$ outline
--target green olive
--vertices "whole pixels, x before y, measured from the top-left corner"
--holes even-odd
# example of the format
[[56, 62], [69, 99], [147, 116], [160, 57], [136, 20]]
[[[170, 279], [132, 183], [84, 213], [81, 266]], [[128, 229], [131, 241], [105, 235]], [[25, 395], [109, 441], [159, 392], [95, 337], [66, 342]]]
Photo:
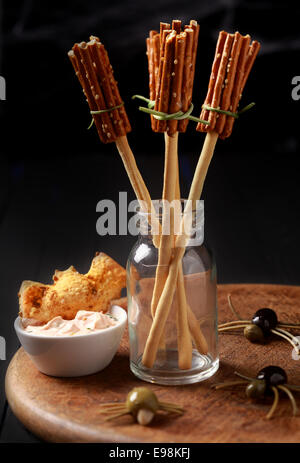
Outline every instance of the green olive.
[[149, 388], [143, 387], [136, 387], [130, 391], [127, 397], [126, 402], [126, 407], [131, 414], [136, 417], [138, 412], [142, 409], [146, 409], [151, 411], [155, 414], [159, 408], [159, 403], [157, 398], [155, 394]]
[[248, 398], [261, 398], [265, 395], [266, 387], [266, 382], [263, 380], [259, 380], [255, 379], [247, 385], [246, 390], [246, 394]]
[[259, 326], [252, 324], [250, 324], [244, 328], [244, 335], [250, 342], [257, 343], [264, 343], [265, 339], [264, 334], [262, 330]]

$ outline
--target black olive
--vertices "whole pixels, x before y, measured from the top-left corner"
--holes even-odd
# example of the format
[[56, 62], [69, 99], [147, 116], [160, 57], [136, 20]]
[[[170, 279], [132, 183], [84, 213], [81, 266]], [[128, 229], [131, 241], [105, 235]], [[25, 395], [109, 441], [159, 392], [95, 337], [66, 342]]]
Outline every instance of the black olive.
[[265, 380], [255, 379], [248, 384], [246, 388], [246, 393], [247, 397], [252, 398], [262, 398], [265, 394], [266, 389], [267, 385]]
[[250, 342], [257, 343], [262, 343], [265, 341], [264, 332], [258, 325], [250, 324], [244, 328], [244, 335]]
[[270, 334], [270, 331], [276, 327], [278, 323], [277, 315], [276, 314], [274, 310], [267, 308], [262, 308], [257, 311], [254, 315], [252, 319], [252, 323], [255, 325], [259, 326], [263, 331], [265, 336]]
[[286, 373], [281, 367], [275, 366], [268, 366], [259, 371], [257, 375], [257, 379], [261, 380], [265, 380], [268, 388], [270, 388], [273, 386], [277, 387], [276, 386], [287, 383], [287, 377]]

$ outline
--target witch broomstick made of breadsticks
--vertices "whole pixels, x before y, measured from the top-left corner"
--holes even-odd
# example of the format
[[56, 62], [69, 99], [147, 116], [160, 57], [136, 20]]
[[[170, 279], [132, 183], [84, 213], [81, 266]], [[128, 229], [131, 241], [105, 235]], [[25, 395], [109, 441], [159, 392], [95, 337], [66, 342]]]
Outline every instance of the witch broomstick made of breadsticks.
[[[187, 203], [180, 226], [180, 233], [176, 238], [166, 280], [156, 307], [152, 324], [146, 343], [143, 358], [143, 364], [149, 368], [153, 366], [171, 307], [183, 258], [188, 237], [186, 219], [192, 211], [192, 205], [200, 198], [206, 176], [218, 138], [224, 139], [229, 137], [232, 131], [234, 120], [238, 118], [240, 114], [250, 108], [253, 104], [249, 105], [242, 110], [238, 111], [239, 103], [247, 80], [260, 47], [257, 41], [252, 42], [249, 35], [243, 36], [238, 32], [232, 35], [222, 30], [219, 35], [206, 98], [200, 116], [201, 120], [197, 126], [197, 131], [207, 132], [205, 140], [193, 178]], [[178, 114], [167, 114], [162, 111], [156, 112], [150, 109], [144, 108], [156, 118], [168, 120], [174, 118], [178, 118]], [[166, 36], [166, 43], [172, 41], [172, 31]], [[180, 111], [179, 117], [184, 116], [191, 119], [190, 113], [185, 115]], [[156, 90], [160, 88], [160, 82], [157, 83]], [[167, 56], [165, 52], [163, 56], [165, 62]], [[166, 100], [170, 101], [170, 92]], [[158, 110], [162, 108], [158, 104]]]
[[[162, 197], [164, 206], [165, 202], [171, 204], [174, 200], [178, 200], [177, 207], [174, 211], [175, 223], [180, 221], [181, 209], [179, 202], [181, 197], [180, 192], [178, 157], [178, 133], [187, 131], [188, 117], [199, 122], [198, 118], [191, 116], [192, 108], [192, 96], [199, 31], [199, 26], [195, 20], [191, 20], [189, 25], [185, 25], [183, 31], [180, 20], [173, 20], [172, 25], [165, 23], [160, 23], [160, 33], [151, 30], [147, 41], [147, 48], [149, 76], [150, 100], [135, 94], [134, 98], [140, 98], [148, 102], [148, 108], [140, 107], [140, 110], [151, 113], [151, 126], [153, 131], [165, 134], [165, 155], [164, 180]], [[207, 353], [207, 344], [195, 315], [187, 303], [182, 265], [180, 265], [176, 284], [178, 301], [176, 322], [177, 322], [178, 367], [182, 369], [190, 369], [192, 362], [193, 338], [199, 352], [203, 354]], [[158, 256], [158, 263], [151, 306], [151, 311], [153, 319], [167, 278], [174, 245], [174, 230], [172, 230], [173, 221], [169, 210], [163, 210], [162, 219], [162, 233]], [[160, 341], [160, 351], [164, 349], [164, 337], [162, 333]], [[147, 367], [147, 351], [143, 358], [143, 363]]]
[[[140, 202], [142, 210], [151, 211], [149, 215], [149, 220], [155, 221], [155, 216], [150, 195], [139, 170], [136, 163], [135, 158], [128, 143], [127, 135], [131, 130], [131, 126], [127, 116], [123, 101], [122, 101], [106, 49], [97, 36], [91, 36], [89, 42], [76, 43], [68, 53], [69, 57], [82, 88], [90, 109], [100, 140], [104, 143], [115, 143], [124, 165], [133, 189], [137, 198]], [[154, 242], [158, 247], [160, 238], [160, 225], [157, 220], [154, 237]], [[156, 225], [152, 222], [152, 226]]]

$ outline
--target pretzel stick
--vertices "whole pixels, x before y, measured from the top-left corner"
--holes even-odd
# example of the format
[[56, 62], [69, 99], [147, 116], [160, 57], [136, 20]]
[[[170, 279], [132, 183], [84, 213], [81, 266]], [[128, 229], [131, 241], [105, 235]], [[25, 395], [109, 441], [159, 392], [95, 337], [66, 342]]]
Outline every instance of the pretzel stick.
[[[168, 110], [171, 114], [181, 110], [182, 104], [182, 87], [183, 71], [185, 54], [186, 42], [186, 33], [184, 32], [176, 35], [175, 51], [174, 56], [174, 70], [171, 75], [172, 76], [171, 87], [171, 92], [169, 106]], [[177, 131], [178, 120], [171, 120], [167, 122], [167, 131], [169, 136], [174, 135]]]
[[173, 20], [172, 23], [172, 30], [175, 30], [177, 35], [181, 33], [181, 20]]
[[[183, 112], [187, 111], [190, 106], [192, 102], [192, 97], [194, 80], [195, 72], [196, 59], [197, 55], [198, 41], [200, 27], [195, 20], [191, 20], [189, 26], [185, 26], [184, 30], [187, 35], [187, 45], [186, 45], [188, 52], [186, 53], [186, 57], [184, 69], [183, 86], [184, 92], [182, 102], [183, 107], [182, 110]], [[179, 122], [178, 129], [179, 132], [185, 132], [188, 124], [188, 118]]]
[[[160, 22], [159, 44], [159, 48], [158, 53], [159, 60], [157, 74], [155, 93], [156, 94], [155, 105], [155, 109], [158, 110], [159, 101], [159, 97], [161, 89], [164, 61], [165, 43], [167, 35], [171, 32], [170, 28], [170, 24]], [[159, 125], [159, 121], [155, 118], [153, 129], [156, 132], [161, 130], [158, 129], [162, 126]], [[158, 44], [155, 42], [156, 46]]]
[[[185, 231], [186, 227], [185, 224], [186, 220], [185, 215], [191, 213], [193, 203], [200, 198], [208, 168], [213, 155], [215, 146], [218, 138], [218, 134], [214, 132], [209, 132], [206, 137], [193, 179], [188, 199], [187, 205], [185, 209], [181, 223], [181, 228], [182, 234], [177, 237], [176, 242], [177, 247], [175, 248], [173, 257], [169, 267], [169, 273], [161, 296], [156, 310], [155, 317], [152, 324], [145, 347], [142, 361], [146, 367], [151, 368], [154, 364], [161, 336], [163, 332], [170, 310], [175, 291], [179, 268], [185, 251], [185, 247], [188, 237]], [[203, 354], [207, 353], [207, 345], [202, 344], [201, 348]]]
[[[163, 37], [161, 47], [160, 86], [159, 87], [157, 97], [155, 104], [155, 109], [161, 112], [168, 113], [169, 108], [169, 104], [171, 85], [170, 87], [172, 68], [172, 64], [174, 60], [174, 55], [176, 36], [176, 32], [174, 31], [163, 30]], [[167, 121], [157, 120], [156, 127], [156, 132], [165, 132], [167, 129]]]
[[160, 54], [160, 34], [158, 33], [152, 37], [151, 40], [151, 44], [153, 48], [153, 58], [154, 70], [155, 90], [154, 99], [156, 99], [156, 95], [158, 84], [158, 74], [159, 70]]
[[[159, 34], [155, 31], [150, 31], [150, 36], [146, 40], [147, 51], [148, 59], [149, 83], [149, 98], [154, 101], [156, 98], [156, 89], [158, 74], [159, 61], [159, 57], [157, 53], [157, 46], [159, 51]], [[156, 119], [151, 115], [151, 126], [153, 130], [155, 129]]]

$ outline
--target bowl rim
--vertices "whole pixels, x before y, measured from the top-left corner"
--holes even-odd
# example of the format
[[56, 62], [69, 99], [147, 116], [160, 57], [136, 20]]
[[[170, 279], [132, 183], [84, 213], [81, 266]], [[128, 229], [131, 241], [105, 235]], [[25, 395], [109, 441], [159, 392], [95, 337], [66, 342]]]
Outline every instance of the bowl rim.
[[21, 325], [21, 317], [19, 316], [15, 319], [14, 324], [15, 331], [28, 338], [51, 340], [82, 339], [89, 338], [100, 335], [103, 333], [112, 332], [117, 330], [121, 328], [126, 324], [127, 320], [127, 314], [126, 310], [121, 307], [117, 305], [113, 305], [110, 309], [108, 313], [112, 311], [116, 307], [119, 311], [120, 309], [121, 319], [116, 325], [92, 332], [86, 334], [76, 335], [75, 336], [65, 335], [60, 336], [42, 335], [35, 333], [30, 333], [25, 331]]

